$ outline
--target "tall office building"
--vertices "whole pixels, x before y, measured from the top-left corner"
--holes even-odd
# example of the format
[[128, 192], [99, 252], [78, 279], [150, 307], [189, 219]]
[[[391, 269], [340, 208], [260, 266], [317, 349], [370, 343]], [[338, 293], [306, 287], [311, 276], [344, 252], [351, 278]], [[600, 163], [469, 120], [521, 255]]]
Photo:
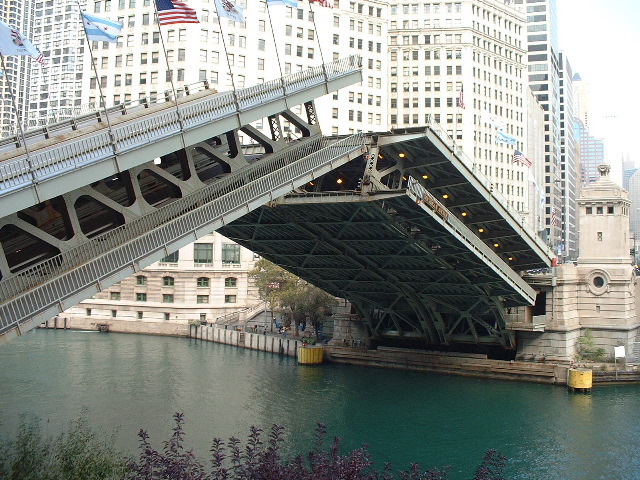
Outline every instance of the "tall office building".
[[[32, 71], [41, 67], [31, 57], [10, 55], [4, 57], [4, 75], [0, 76], [0, 137], [16, 134], [18, 121], [26, 119], [27, 103], [27, 95]], [[36, 2], [19, 0], [0, 0], [0, 20], [9, 25], [15, 27], [26, 37], [32, 38], [33, 13]], [[46, 3], [53, 3], [52, 0]]]
[[[391, 4], [389, 28], [389, 65], [390, 69], [389, 110], [389, 127], [408, 127], [428, 124], [432, 120], [442, 125], [446, 133], [473, 163], [475, 170], [489, 178], [495, 191], [501, 193], [513, 207], [523, 214], [529, 210], [527, 203], [527, 166], [513, 162], [514, 150], [526, 151], [526, 90], [524, 36], [525, 17], [519, 10], [499, 1], [465, 1], [436, 3]], [[498, 142], [496, 125], [500, 125], [507, 134], [515, 138], [515, 146]]]
[[603, 139], [592, 136], [587, 129], [578, 118], [574, 122], [574, 135], [579, 144], [579, 158], [580, 184], [583, 186], [596, 181], [599, 177], [599, 173], [597, 169], [598, 165], [605, 163], [605, 148]]
[[560, 66], [558, 40], [558, 29], [556, 9], [556, 0], [513, 0], [514, 4], [524, 6], [526, 10], [528, 80], [529, 86], [545, 111], [545, 154], [544, 158], [545, 170], [545, 223], [547, 231], [547, 243], [557, 251], [558, 247], [562, 248], [563, 228], [561, 219], [562, 205], [562, 181], [560, 127]]
[[579, 73], [575, 73], [573, 77], [574, 95], [574, 116], [579, 119], [586, 128], [589, 128], [590, 106], [589, 108], [590, 100], [590, 84], [582, 79]]
[[577, 166], [579, 153], [577, 143], [574, 134], [574, 121], [575, 115], [574, 102], [573, 79], [572, 69], [565, 53], [561, 52], [559, 56], [560, 66], [560, 135], [561, 197], [562, 213], [561, 218], [562, 224], [561, 241], [558, 245], [558, 255], [562, 258], [568, 260], [577, 260], [578, 252], [578, 231], [576, 207], [579, 185], [578, 181]]
[[49, 0], [33, 2], [33, 43], [39, 47], [47, 64], [39, 70], [32, 70], [29, 87], [27, 123], [30, 128], [53, 123], [76, 116], [90, 109], [88, 105], [82, 106], [82, 78], [90, 72], [83, 70], [82, 56], [83, 48], [80, 42], [84, 34], [80, 26], [77, 0]]

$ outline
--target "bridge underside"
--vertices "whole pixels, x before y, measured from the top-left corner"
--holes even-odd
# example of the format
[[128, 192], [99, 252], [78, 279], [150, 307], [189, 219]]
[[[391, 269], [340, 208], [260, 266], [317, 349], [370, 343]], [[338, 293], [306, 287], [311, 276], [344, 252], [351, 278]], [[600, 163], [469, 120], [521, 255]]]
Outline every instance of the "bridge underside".
[[295, 192], [270, 203], [223, 227], [219, 232], [335, 296], [348, 299], [358, 315], [366, 324], [372, 339], [389, 344], [444, 348], [515, 347], [513, 335], [505, 329], [507, 308], [534, 303], [535, 293], [514, 270], [546, 265], [547, 260], [536, 247], [533, 239], [523, 238], [513, 219], [505, 218], [488, 190], [481, 185], [474, 185], [475, 176], [455, 166], [432, 140], [423, 135], [377, 137], [368, 148], [370, 152], [314, 180]]

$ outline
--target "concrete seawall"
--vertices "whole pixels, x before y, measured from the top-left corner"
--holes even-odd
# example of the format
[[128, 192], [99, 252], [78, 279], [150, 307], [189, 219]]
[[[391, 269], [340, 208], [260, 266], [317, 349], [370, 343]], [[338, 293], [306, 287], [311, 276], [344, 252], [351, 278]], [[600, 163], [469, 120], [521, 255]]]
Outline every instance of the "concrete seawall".
[[55, 329], [92, 330], [108, 332], [174, 336], [187, 337], [245, 348], [289, 356], [296, 357], [299, 348], [302, 344], [301, 340], [290, 338], [284, 338], [280, 335], [247, 332], [230, 328], [189, 324], [184, 322], [131, 321], [127, 320], [86, 318], [61, 318], [57, 317], [41, 324], [41, 328]]
[[276, 335], [260, 333], [252, 333], [240, 330], [229, 329], [212, 326], [189, 325], [189, 337], [197, 339], [241, 347], [256, 350], [289, 356], [296, 357], [298, 349], [303, 343], [299, 340], [288, 338], [284, 338], [280, 335]]

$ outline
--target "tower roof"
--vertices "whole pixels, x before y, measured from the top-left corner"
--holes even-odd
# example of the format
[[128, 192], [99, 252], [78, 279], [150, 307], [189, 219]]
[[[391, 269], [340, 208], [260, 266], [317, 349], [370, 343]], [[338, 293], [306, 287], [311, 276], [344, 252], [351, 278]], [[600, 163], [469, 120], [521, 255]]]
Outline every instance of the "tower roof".
[[602, 164], [597, 167], [600, 176], [596, 181], [589, 184], [582, 189], [580, 201], [595, 201], [600, 200], [605, 201], [615, 199], [623, 199], [628, 201], [629, 197], [628, 192], [619, 185], [618, 185], [611, 180], [610, 173], [611, 167], [607, 164]]

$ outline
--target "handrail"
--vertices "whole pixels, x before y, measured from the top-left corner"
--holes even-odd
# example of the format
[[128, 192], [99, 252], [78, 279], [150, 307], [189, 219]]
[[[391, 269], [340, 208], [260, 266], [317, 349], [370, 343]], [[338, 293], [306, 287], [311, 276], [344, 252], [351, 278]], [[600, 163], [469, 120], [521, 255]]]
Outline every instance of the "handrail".
[[444, 212], [448, 212], [447, 217], [437, 216], [445, 223], [451, 227], [467, 244], [472, 246], [478, 253], [484, 257], [486, 263], [489, 263], [502, 273], [513, 283], [517, 285], [526, 284], [517, 273], [505, 264], [506, 268], [501, 268], [495, 260], [499, 259], [504, 263], [497, 254], [480, 239], [460, 220], [454, 215], [425, 188], [414, 177], [409, 177], [408, 182], [408, 191], [413, 194], [416, 200], [422, 200], [426, 197], [432, 205], [435, 205]]
[[540, 238], [528, 221], [524, 221], [524, 219], [518, 215], [514, 214], [514, 210], [507, 198], [495, 189], [492, 188], [493, 184], [486, 175], [482, 173], [480, 169], [476, 167], [475, 162], [468, 157], [460, 148], [459, 152], [456, 148], [456, 144], [452, 138], [448, 135], [442, 126], [429, 115], [427, 124], [446, 145], [451, 149], [453, 153], [462, 163], [467, 169], [486, 189], [489, 193], [519, 225], [522, 230], [542, 249], [548, 252], [548, 246]]
[[[235, 95], [231, 92], [216, 93], [199, 97], [180, 105], [179, 114], [177, 109], [164, 109], [127, 122], [113, 125], [110, 133], [105, 129], [63, 143], [31, 152], [27, 158], [26, 153], [0, 163], [0, 196], [77, 168], [111, 158], [118, 154], [123, 154], [165, 138], [195, 129], [206, 123], [243, 112], [263, 103], [280, 99], [285, 95], [282, 85], [287, 94], [313, 87], [352, 73], [360, 68], [360, 56], [353, 55], [348, 57], [262, 84], [238, 90]], [[99, 112], [95, 117], [96, 122], [102, 122]]]
[[87, 288], [138, 262], [150, 254], [162, 250], [168, 255], [167, 246], [210, 226], [215, 220], [241, 208], [245, 212], [256, 202], [266, 203], [276, 190], [286, 191], [295, 188], [294, 181], [357, 151], [363, 150], [365, 136], [360, 133], [336, 142], [317, 137], [308, 140], [289, 150], [285, 150], [230, 174], [218, 182], [165, 206], [150, 214], [119, 227], [25, 270], [0, 282], [0, 334], [73, 293]]

